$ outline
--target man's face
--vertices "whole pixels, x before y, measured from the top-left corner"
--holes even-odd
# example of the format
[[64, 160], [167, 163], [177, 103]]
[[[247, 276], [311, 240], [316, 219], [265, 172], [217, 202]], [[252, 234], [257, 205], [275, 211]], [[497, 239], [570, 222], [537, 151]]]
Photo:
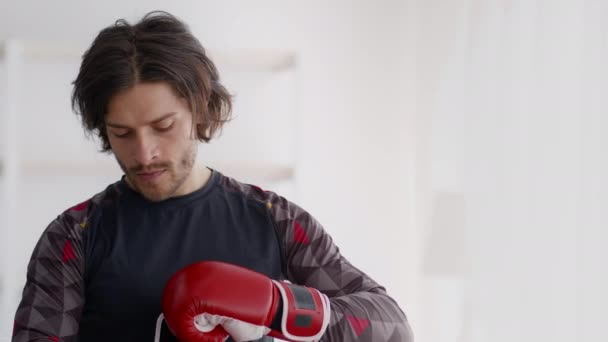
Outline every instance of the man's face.
[[196, 156], [198, 144], [193, 127], [193, 117], [185, 100], [176, 96], [169, 84], [162, 82], [141, 83], [112, 97], [109, 103], [105, 121], [108, 138], [113, 152], [125, 175], [130, 186], [150, 201], [159, 201], [172, 197], [186, 194], [194, 190], [192, 171]]

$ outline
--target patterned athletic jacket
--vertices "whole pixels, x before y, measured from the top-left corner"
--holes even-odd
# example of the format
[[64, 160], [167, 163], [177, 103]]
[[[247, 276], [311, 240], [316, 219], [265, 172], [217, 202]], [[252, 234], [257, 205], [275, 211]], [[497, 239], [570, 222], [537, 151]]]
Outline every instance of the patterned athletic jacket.
[[[12, 341], [94, 342], [99, 341], [153, 341], [157, 319], [161, 311], [161, 300], [163, 287], [172, 274], [186, 265], [203, 260], [215, 260], [233, 263], [265, 274], [274, 279], [286, 279], [294, 283], [316, 288], [326, 294], [331, 300], [331, 321], [322, 341], [377, 341], [405, 342], [414, 341], [405, 314], [380, 285], [348, 262], [319, 223], [303, 209], [276, 194], [235, 180], [213, 170], [212, 177], [203, 188], [191, 194], [154, 203], [146, 200], [122, 180], [109, 186], [89, 200], [65, 211], [54, 220], [43, 233], [32, 254], [22, 298], [16, 314]], [[176, 341], [165, 326], [160, 341]]]

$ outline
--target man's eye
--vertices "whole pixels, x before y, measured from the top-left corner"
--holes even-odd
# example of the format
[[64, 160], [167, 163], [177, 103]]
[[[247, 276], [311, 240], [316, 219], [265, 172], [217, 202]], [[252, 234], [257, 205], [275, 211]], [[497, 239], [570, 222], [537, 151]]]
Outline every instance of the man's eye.
[[173, 122], [171, 122], [169, 123], [156, 126], [156, 130], [161, 132], [165, 132], [170, 130], [173, 126]]
[[118, 138], [123, 138], [127, 137], [130, 133], [130, 131], [115, 131], [111, 133]]

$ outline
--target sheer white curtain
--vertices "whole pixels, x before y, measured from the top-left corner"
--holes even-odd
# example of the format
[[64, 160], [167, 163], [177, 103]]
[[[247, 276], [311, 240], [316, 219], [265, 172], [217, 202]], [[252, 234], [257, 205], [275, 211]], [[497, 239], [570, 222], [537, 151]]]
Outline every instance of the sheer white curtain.
[[[425, 238], [426, 259], [422, 268], [424, 285], [418, 328], [418, 338], [422, 341], [608, 341], [608, 329], [603, 328], [608, 318], [608, 119], [608, 12], [608, 1], [560, 0], [417, 0], [410, 2], [416, 14], [417, 40], [409, 46], [416, 55], [416, 118], [418, 214]], [[467, 237], [459, 248], [442, 248], [446, 243], [438, 241], [438, 230], [451, 228], [433, 225], [437, 198], [446, 193], [459, 194], [464, 202], [464, 227], [453, 226]], [[458, 272], [446, 272], [443, 278], [461, 279], [457, 286], [428, 271], [435, 263], [454, 258], [466, 258], [468, 267], [460, 267]], [[451, 301], [438, 300], [450, 295]]]

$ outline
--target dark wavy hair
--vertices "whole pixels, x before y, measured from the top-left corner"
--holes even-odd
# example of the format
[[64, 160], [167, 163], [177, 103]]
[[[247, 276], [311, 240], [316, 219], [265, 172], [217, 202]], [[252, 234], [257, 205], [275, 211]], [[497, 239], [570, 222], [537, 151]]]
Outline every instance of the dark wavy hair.
[[105, 117], [110, 99], [119, 92], [128, 89], [140, 82], [150, 82], [163, 81], [169, 84], [177, 95], [187, 100], [190, 109], [195, 117], [197, 137], [200, 141], [209, 142], [225, 123], [231, 119], [232, 97], [219, 81], [219, 74], [214, 64], [208, 57], [203, 47], [190, 31], [187, 25], [169, 13], [161, 11], [155, 11], [147, 14], [133, 26], [123, 19], [117, 20], [114, 24], [100, 31], [90, 47], [84, 54], [78, 75], [74, 81], [71, 101], [73, 110], [81, 118], [82, 124], [87, 134], [96, 134], [102, 141], [102, 151], [106, 152], [111, 150], [105, 126]]

